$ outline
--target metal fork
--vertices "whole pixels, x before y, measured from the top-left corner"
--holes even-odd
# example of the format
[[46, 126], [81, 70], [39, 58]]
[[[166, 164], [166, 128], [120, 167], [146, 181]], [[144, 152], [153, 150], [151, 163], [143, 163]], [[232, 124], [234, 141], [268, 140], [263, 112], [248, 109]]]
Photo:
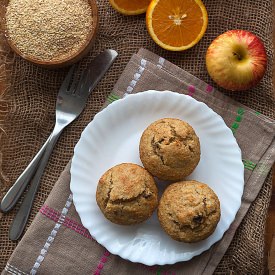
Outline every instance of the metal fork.
[[15, 204], [29, 182], [28, 180], [33, 176], [30, 187], [10, 228], [10, 232], [9, 236], [11, 240], [17, 240], [22, 234], [32, 207], [35, 195], [39, 187], [40, 180], [54, 146], [58, 139], [64, 128], [76, 119], [80, 115], [84, 108], [87, 100], [91, 92], [108, 69], [110, 67], [117, 55], [116, 51], [112, 50], [106, 50], [93, 60], [87, 70], [82, 73], [79, 82], [75, 76], [75, 65], [71, 68], [61, 86], [57, 97], [56, 106], [56, 122], [53, 130], [50, 136], [39, 152], [37, 157], [30, 163], [28, 172], [21, 177], [26, 180], [24, 181], [16, 182], [3, 199], [0, 207], [9, 206], [5, 209], [11, 209]]

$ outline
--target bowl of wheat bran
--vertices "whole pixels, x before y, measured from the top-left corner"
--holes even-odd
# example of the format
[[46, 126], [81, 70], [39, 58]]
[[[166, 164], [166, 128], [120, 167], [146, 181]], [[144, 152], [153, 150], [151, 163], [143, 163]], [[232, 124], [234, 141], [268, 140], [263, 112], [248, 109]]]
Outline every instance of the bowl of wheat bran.
[[70, 65], [78, 61], [88, 53], [94, 41], [98, 24], [98, 12], [95, 0], [10, 0], [6, 5], [4, 24], [7, 40], [12, 50], [23, 58], [33, 63], [46, 67], [56, 68]]

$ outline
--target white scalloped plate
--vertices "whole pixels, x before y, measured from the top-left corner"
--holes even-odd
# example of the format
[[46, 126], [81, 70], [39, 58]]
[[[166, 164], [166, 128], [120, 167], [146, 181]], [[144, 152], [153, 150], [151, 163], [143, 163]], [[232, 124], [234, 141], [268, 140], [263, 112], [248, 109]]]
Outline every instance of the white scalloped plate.
[[[171, 264], [181, 261], [186, 261], [208, 249], [221, 238], [232, 222], [240, 206], [244, 183], [244, 169], [241, 157], [241, 152], [231, 131], [225, 124], [222, 118], [206, 105], [188, 96], [168, 91], [148, 91], [130, 95], [111, 104], [95, 116], [93, 120], [84, 130], [75, 148], [71, 169], [71, 180], [70, 187], [73, 194], [74, 204], [83, 224], [94, 238], [110, 252], [130, 261], [142, 263], [148, 265], [157, 265]], [[198, 166], [188, 178], [197, 180], [208, 184], [218, 195], [221, 205], [221, 218], [214, 233], [206, 239], [200, 242], [192, 244], [180, 243], [170, 238], [162, 229], [157, 219], [156, 213], [148, 220], [141, 224], [133, 226], [122, 226], [111, 223], [104, 217], [97, 205], [95, 197], [98, 180], [105, 171], [115, 165], [124, 162], [130, 162], [142, 165], [139, 156], [139, 140], [142, 133], [149, 124], [156, 120], [165, 117], [178, 118], [187, 121], [195, 130], [200, 139], [201, 147], [201, 159]], [[161, 195], [166, 184], [162, 182], [160, 193]]]

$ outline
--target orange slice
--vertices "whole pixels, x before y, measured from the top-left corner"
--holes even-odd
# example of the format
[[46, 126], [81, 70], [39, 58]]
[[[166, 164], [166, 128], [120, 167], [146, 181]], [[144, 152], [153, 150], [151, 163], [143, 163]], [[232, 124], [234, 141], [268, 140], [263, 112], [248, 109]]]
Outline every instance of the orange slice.
[[113, 8], [119, 12], [126, 15], [136, 15], [140, 14], [145, 13], [149, 4], [151, 0], [109, 0]]
[[201, 0], [152, 0], [146, 12], [146, 23], [148, 31], [154, 41], [160, 46], [165, 49], [173, 51], [181, 51], [190, 48], [200, 41], [206, 30], [208, 22], [207, 10]]

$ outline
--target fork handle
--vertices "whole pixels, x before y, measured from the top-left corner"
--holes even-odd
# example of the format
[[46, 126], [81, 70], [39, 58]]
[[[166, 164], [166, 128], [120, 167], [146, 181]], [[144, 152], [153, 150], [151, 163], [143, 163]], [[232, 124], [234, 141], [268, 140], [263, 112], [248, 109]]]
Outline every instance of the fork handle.
[[0, 209], [5, 213], [10, 211], [15, 205], [21, 196], [25, 189], [29, 183], [35, 172], [41, 158], [44, 153], [46, 148], [48, 144], [51, 139], [52, 134], [51, 134], [36, 155], [29, 164], [19, 177], [17, 179], [13, 185], [2, 199]]
[[41, 160], [32, 180], [31, 179], [30, 187], [26, 194], [20, 207], [10, 227], [9, 236], [10, 240], [18, 240], [22, 234], [26, 225], [32, 206], [36, 193], [40, 185], [40, 180], [42, 176], [47, 163], [56, 142], [57, 142], [58, 138], [62, 131], [62, 130], [58, 133], [52, 135], [50, 139], [44, 154], [41, 159]]

